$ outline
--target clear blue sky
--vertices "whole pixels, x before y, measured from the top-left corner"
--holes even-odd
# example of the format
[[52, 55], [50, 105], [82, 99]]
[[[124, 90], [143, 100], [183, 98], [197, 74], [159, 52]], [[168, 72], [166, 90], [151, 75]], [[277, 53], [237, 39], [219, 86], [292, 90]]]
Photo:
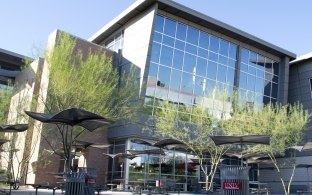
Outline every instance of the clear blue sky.
[[[0, 48], [24, 55], [32, 57], [36, 54], [36, 48], [45, 48], [48, 36], [54, 29], [60, 29], [85, 39], [87, 39], [134, 2], [134, 0], [93, 0], [89, 1], [83, 0], [4, 0], [0, 2]], [[302, 0], [298, 1], [292, 0], [207, 0], [176, 0], [177, 2], [235, 27], [299, 55], [301, 55], [312, 51], [312, 27], [311, 23], [312, 15], [312, 0]]]

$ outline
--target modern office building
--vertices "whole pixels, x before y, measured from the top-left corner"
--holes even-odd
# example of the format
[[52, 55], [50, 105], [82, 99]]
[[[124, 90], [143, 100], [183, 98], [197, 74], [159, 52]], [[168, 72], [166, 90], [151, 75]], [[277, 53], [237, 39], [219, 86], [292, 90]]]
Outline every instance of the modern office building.
[[[225, 89], [228, 96], [227, 104], [231, 106], [233, 91], [237, 89], [240, 96], [247, 97], [248, 106], [260, 107], [271, 102], [290, 103], [298, 101], [302, 102], [305, 108], [311, 108], [311, 83], [312, 73], [306, 71], [311, 69], [311, 55], [297, 59], [295, 54], [217, 20], [170, 0], [137, 0], [132, 5], [87, 40], [78, 39], [79, 47], [84, 49], [105, 47], [108, 55], [114, 57], [114, 65], [124, 67], [134, 65], [140, 69], [140, 96], [144, 99], [144, 105], [149, 114], [153, 115], [159, 106], [158, 101], [167, 100], [176, 104], [177, 113], [192, 118], [193, 116], [200, 117], [198, 113], [186, 112], [184, 108], [201, 105], [211, 110], [214, 115], [219, 116], [222, 112], [218, 103], [218, 97], [214, 95], [216, 89]], [[204, 180], [197, 166], [193, 165], [194, 155], [177, 150], [165, 151], [165, 155], [157, 152], [143, 153], [132, 159], [120, 158], [106, 159], [97, 152], [88, 149], [85, 156], [88, 166], [99, 167], [99, 182], [117, 183], [124, 187], [131, 183], [140, 183], [159, 178], [161, 169], [161, 176], [180, 184], [180, 189], [184, 191], [197, 191], [198, 182]], [[147, 144], [155, 139], [147, 132], [142, 132], [141, 127], [134, 124], [118, 123], [96, 137], [95, 141], [112, 144], [108, 152], [112, 154], [123, 153], [131, 151], [152, 151], [153, 147]], [[46, 164], [29, 175], [29, 182], [46, 181], [50, 180], [43, 174], [43, 170], [57, 173], [61, 165], [58, 162], [53, 165]], [[46, 61], [41, 59], [33, 64], [45, 74]], [[276, 175], [266, 172], [263, 181], [269, 182], [275, 180]], [[52, 45], [56, 42], [57, 32], [50, 36], [49, 41]], [[42, 141], [36, 150], [38, 154], [41, 148], [48, 148]], [[34, 155], [32, 163], [38, 161], [38, 156]], [[275, 192], [281, 192], [281, 188], [274, 186]], [[260, 179], [255, 174], [251, 174], [252, 179]], [[93, 135], [89, 135], [88, 140], [95, 139]], [[302, 163], [308, 158], [303, 157]], [[37, 111], [42, 111], [39, 105]], [[59, 159], [53, 158], [54, 163]], [[311, 137], [308, 133], [307, 139]]]
[[[140, 67], [141, 85], [146, 84], [146, 88], [142, 88], [141, 95], [145, 100], [145, 106], [152, 116], [158, 105], [157, 101], [164, 99], [176, 103], [178, 114], [186, 115], [190, 118], [197, 113], [187, 113], [181, 108], [190, 107], [195, 104], [200, 104], [212, 110], [214, 114], [222, 114], [218, 109], [217, 101], [210, 101], [216, 88], [226, 89], [229, 96], [229, 105], [234, 88], [238, 90], [241, 96], [247, 95], [247, 100], [250, 105], [261, 106], [270, 102], [288, 103], [289, 71], [289, 61], [294, 60], [297, 55], [226, 24], [172, 1], [164, 0], [156, 0], [142, 1], [138, 0], [132, 5], [91, 37], [89, 41], [120, 53], [122, 57], [120, 67], [132, 64]], [[167, 163], [168, 169], [162, 168], [162, 175], [182, 184], [184, 191], [193, 191], [196, 182], [202, 179], [198, 170], [190, 164], [192, 156], [178, 151], [168, 151], [163, 161]], [[115, 162], [113, 173], [119, 173], [119, 176], [112, 173], [108, 175], [109, 179], [119, 179], [123, 173], [126, 184], [133, 182], [139, 178], [157, 178], [159, 172], [155, 162], [159, 162], [159, 157], [155, 155], [147, 155], [131, 160], [120, 159]], [[138, 137], [148, 139], [148, 134], [142, 134], [141, 129], [134, 125], [112, 127], [108, 133], [107, 138], [112, 145], [111, 152], [115, 153], [133, 150], [152, 149], [148, 146], [133, 140]]]

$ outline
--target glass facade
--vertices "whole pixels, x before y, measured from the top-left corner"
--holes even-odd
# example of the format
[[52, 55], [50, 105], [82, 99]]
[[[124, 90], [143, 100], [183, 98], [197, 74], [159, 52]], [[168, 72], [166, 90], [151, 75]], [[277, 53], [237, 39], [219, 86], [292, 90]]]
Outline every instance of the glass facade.
[[123, 31], [118, 31], [120, 32], [116, 33], [109, 38], [105, 41], [104, 46], [105, 47], [116, 52], [118, 52], [119, 49], [122, 49], [123, 45], [124, 38], [124, 34]]
[[[217, 91], [227, 94], [230, 105], [232, 95], [234, 89], [239, 89], [240, 96], [246, 96], [245, 99], [250, 103], [261, 106], [265, 103], [271, 102], [275, 102], [277, 98], [279, 64], [271, 59], [244, 48], [240, 49], [236, 44], [170, 18], [158, 15], [155, 20], [153, 38], [147, 83], [146, 98], [145, 100], [146, 110], [153, 114], [158, 105], [158, 101], [165, 99], [176, 103], [180, 107], [190, 107], [195, 104], [198, 104], [208, 108], [219, 109], [213, 105], [215, 101], [209, 101], [212, 99], [217, 99], [216, 92]], [[238, 79], [237, 83], [234, 78]], [[191, 118], [192, 113], [189, 113]]]

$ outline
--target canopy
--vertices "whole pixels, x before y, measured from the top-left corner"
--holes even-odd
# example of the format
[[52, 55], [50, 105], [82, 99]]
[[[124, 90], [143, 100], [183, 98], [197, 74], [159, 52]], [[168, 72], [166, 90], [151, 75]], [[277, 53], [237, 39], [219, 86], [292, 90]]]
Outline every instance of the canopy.
[[124, 158], [132, 159], [136, 157], [137, 157], [137, 156], [130, 154], [124, 153], [110, 154], [102, 153], [105, 155], [110, 157], [114, 159], [115, 157], [119, 157]]
[[102, 126], [111, 124], [113, 121], [107, 119], [101, 116], [94, 113], [77, 108], [70, 108], [65, 110], [64, 110], [55, 114], [37, 113], [35, 112], [25, 111], [27, 115], [35, 119], [45, 123], [54, 123], [58, 124], [59, 123], [68, 125], [72, 126], [77, 125], [89, 130], [90, 131], [92, 131]]
[[186, 145], [182, 142], [178, 140], [170, 138], [166, 139], [163, 139], [153, 144], [153, 146], [155, 146], [161, 148], [171, 149], [176, 148], [180, 148], [185, 149], [186, 147]]
[[151, 154], [159, 154], [163, 155], [165, 154], [162, 150], [158, 149], [153, 149], [149, 150], [128, 150], [129, 153], [133, 155], [148, 154], [148, 155]]
[[214, 142], [216, 145], [231, 144], [264, 144], [269, 145], [270, 143], [270, 137], [265, 135], [245, 135], [243, 136], [210, 136], [210, 137]]
[[0, 125], [0, 132], [22, 132], [28, 129], [28, 124], [16, 124], [12, 125]]

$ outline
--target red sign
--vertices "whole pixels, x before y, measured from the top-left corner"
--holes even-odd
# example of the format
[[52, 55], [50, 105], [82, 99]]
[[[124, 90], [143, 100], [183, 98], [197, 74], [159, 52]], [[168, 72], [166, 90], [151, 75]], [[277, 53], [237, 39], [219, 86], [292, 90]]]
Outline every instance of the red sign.
[[239, 182], [223, 182], [223, 189], [226, 190], [241, 190], [241, 183]]
[[97, 181], [93, 178], [86, 178], [85, 181], [85, 183], [90, 184], [95, 184], [96, 182]]

